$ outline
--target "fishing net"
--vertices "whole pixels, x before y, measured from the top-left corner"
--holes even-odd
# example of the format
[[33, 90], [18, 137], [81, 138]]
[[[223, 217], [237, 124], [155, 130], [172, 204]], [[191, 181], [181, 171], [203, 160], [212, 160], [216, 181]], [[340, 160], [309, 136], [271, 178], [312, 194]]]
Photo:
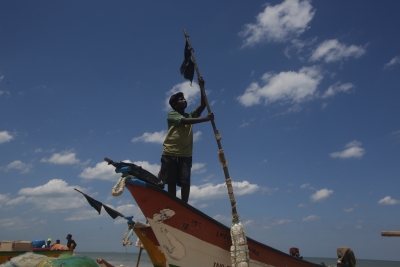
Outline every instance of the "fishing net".
[[0, 265], [0, 267], [25, 267], [36, 266], [38, 263], [47, 258], [46, 256], [32, 253], [33, 252], [28, 252], [13, 258], [9, 261], [5, 263]]
[[248, 267], [249, 265], [249, 251], [248, 249], [246, 235], [243, 226], [240, 221], [236, 220], [232, 221], [231, 232], [232, 243], [231, 250], [231, 259], [232, 267]]
[[98, 264], [92, 259], [88, 257], [84, 256], [74, 256], [72, 257], [58, 258], [54, 259], [52, 258], [48, 258], [39, 263], [36, 267], [83, 267], [81, 266], [90, 267], [98, 267]]
[[98, 264], [92, 259], [88, 257], [84, 256], [68, 256], [57, 258], [45, 257], [47, 256], [37, 254], [30, 252], [28, 252], [13, 258], [9, 261], [5, 263], [0, 265], [0, 267], [83, 267], [81, 266], [90, 267], [98, 267]]

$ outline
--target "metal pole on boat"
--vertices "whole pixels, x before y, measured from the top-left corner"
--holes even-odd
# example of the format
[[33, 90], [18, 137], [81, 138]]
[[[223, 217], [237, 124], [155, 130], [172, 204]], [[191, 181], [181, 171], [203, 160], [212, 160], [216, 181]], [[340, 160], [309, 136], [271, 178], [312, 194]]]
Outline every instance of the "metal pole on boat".
[[[232, 267], [240, 266], [241, 267], [245, 267], [249, 266], [249, 260], [248, 253], [247, 242], [244, 230], [239, 218], [236, 207], [236, 203], [233, 190], [232, 181], [229, 174], [228, 166], [221, 143], [221, 137], [216, 127], [215, 121], [213, 119], [211, 122], [215, 136], [219, 151], [218, 153], [220, 162], [222, 166], [228, 191], [229, 198], [231, 203], [232, 215], [232, 221], [231, 232], [232, 242], [231, 255]], [[198, 77], [201, 77], [201, 75], [195, 58], [194, 51], [190, 43], [189, 36], [184, 28], [184, 33], [188, 48], [191, 52], [192, 60]], [[204, 98], [208, 112], [211, 113], [211, 109], [207, 98], [205, 90], [204, 85], [199, 85]]]

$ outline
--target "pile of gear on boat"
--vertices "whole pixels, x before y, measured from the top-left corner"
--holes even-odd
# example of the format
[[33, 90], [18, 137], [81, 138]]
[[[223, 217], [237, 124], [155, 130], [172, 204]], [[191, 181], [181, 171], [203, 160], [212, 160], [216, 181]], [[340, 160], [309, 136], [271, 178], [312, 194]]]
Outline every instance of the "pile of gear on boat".
[[[339, 267], [356, 267], [356, 259], [354, 253], [349, 247], [344, 246], [342, 247], [338, 247], [337, 250], [338, 261], [336, 266]], [[298, 248], [294, 247], [293, 247], [289, 249], [289, 254], [294, 257], [302, 259], [304, 257], [300, 256], [300, 252]], [[326, 265], [322, 262], [321, 261], [321, 265], [325, 266]]]
[[51, 237], [46, 240], [42, 239], [38, 239], [31, 241], [24, 241], [20, 240], [12, 241], [4, 241], [0, 242], [0, 267], [79, 267], [83, 266], [88, 267], [97, 267], [101, 266], [94, 260], [89, 257], [82, 255], [76, 255], [72, 252], [76, 246], [76, 242], [72, 239], [72, 235], [67, 235], [67, 245], [62, 245], [58, 239], [52, 244]]
[[60, 244], [60, 239], [57, 240], [52, 244], [51, 245], [52, 239], [50, 238], [47, 239], [47, 243], [44, 239], [38, 239], [31, 241], [24, 241], [20, 240], [12, 241], [4, 241], [0, 242], [0, 251], [31, 251], [34, 249], [38, 249], [43, 248], [41, 249], [60, 250], [74, 250], [77, 246], [76, 242], [72, 239], [72, 235], [68, 234], [66, 238], [67, 240], [67, 245], [64, 245]]

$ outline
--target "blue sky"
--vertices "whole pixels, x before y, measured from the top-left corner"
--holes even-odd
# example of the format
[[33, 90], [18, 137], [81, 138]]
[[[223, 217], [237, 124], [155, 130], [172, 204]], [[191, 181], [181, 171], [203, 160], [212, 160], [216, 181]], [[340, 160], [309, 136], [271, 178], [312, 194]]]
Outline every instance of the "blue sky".
[[[145, 220], [128, 191], [116, 199], [109, 194], [119, 176], [102, 161], [105, 156], [117, 161], [130, 160], [156, 174], [159, 170], [162, 144], [167, 128], [167, 100], [172, 93], [183, 90], [189, 103], [188, 112], [199, 104], [199, 87], [195, 81], [192, 87], [179, 73], [185, 40], [183, 28], [189, 33], [218, 129], [221, 135], [240, 215], [248, 236], [285, 252], [292, 246], [299, 247], [301, 255], [313, 257], [336, 257], [336, 247], [346, 245], [353, 249], [357, 258], [400, 261], [400, 239], [380, 237], [381, 230], [400, 230], [400, 111], [400, 39], [398, 34], [400, 3], [396, 1], [322, 1], [287, 0], [275, 1], [2, 1], [0, 11], [0, 191], [0, 240], [62, 239], [70, 232], [78, 244], [77, 251], [126, 251], [120, 244], [126, 223], [121, 220], [113, 221], [107, 214], [98, 215], [73, 188], [77, 188], [126, 215], [134, 215], [137, 222]], [[190, 204], [229, 226], [230, 220], [230, 205], [211, 124], [196, 124]]]

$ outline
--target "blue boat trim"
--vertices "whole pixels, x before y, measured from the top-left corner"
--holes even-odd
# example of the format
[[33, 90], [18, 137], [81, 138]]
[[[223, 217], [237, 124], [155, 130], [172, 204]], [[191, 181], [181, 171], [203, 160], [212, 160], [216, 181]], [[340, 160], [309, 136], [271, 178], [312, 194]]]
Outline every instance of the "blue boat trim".
[[126, 184], [130, 184], [144, 187], [148, 187], [147, 186], [146, 182], [143, 181], [138, 179], [135, 177], [133, 178], [127, 178], [125, 182]]
[[125, 175], [127, 175], [131, 169], [131, 167], [127, 166], [123, 166], [125, 167], [117, 168], [115, 170], [116, 173], [121, 173]]

